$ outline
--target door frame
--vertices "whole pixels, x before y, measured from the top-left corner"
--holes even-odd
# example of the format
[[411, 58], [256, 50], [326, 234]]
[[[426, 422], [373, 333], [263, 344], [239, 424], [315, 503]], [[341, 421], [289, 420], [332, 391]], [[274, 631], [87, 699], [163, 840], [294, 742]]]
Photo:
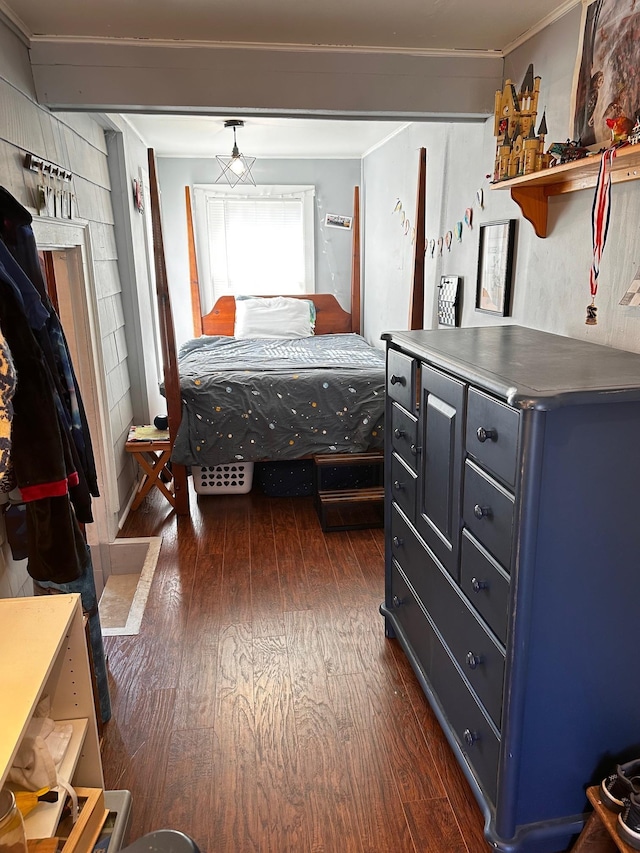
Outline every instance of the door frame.
[[92, 224], [83, 220], [63, 220], [40, 217], [34, 219], [32, 225], [38, 249], [52, 252], [60, 311], [60, 317], [81, 391], [93, 445], [100, 496], [93, 500], [94, 523], [87, 526], [87, 541], [91, 547], [96, 585], [100, 590], [111, 568], [102, 562], [109, 549], [102, 547], [114, 541], [118, 532], [119, 499], [113, 437], [111, 427], [97, 304], [93, 258]]

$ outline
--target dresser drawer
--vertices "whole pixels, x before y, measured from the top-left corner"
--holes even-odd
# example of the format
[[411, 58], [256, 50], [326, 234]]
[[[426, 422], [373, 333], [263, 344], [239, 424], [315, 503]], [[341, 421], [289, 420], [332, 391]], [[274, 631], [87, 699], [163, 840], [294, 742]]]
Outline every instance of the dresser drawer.
[[416, 360], [393, 349], [389, 349], [387, 355], [387, 396], [399, 403], [408, 411], [412, 413], [416, 413]]
[[398, 621], [417, 658], [424, 673], [428, 678], [434, 642], [439, 642], [407, 579], [396, 562], [392, 560], [391, 573], [391, 600], [387, 603], [394, 616]]
[[504, 672], [504, 655], [501, 649], [478, 620], [458, 589], [444, 569], [440, 567], [399, 512], [394, 507], [391, 520], [392, 554], [399, 564], [459, 665], [496, 725], [500, 727]]
[[469, 390], [466, 427], [466, 450], [485, 467], [510, 486], [515, 487], [519, 422], [519, 412], [511, 407], [496, 400], [473, 388]]
[[412, 521], [415, 514], [416, 492], [416, 485], [417, 477], [416, 473], [405, 464], [396, 453], [392, 453], [391, 478], [389, 486], [391, 490], [392, 499], [397, 502]]
[[496, 803], [498, 766], [501, 740], [477, 703], [443, 647], [434, 645], [430, 671], [430, 681], [447, 719], [448, 723], [487, 797], [492, 803]]
[[465, 463], [463, 503], [463, 519], [465, 524], [488, 551], [493, 554], [502, 565], [509, 568], [511, 559], [514, 507], [514, 497], [471, 462], [468, 459]]
[[391, 408], [392, 444], [394, 450], [412, 469], [416, 469], [417, 451], [417, 418], [410, 414], [396, 403], [393, 403]]
[[462, 538], [461, 561], [461, 587], [471, 603], [480, 614], [502, 643], [506, 643], [507, 622], [510, 584], [505, 572], [477, 542], [473, 539], [468, 531], [464, 529]]
[[388, 604], [400, 624], [405, 639], [432, 689], [448, 723], [473, 769], [482, 787], [491, 801], [495, 802], [497, 786], [497, 773], [500, 743], [498, 736], [475, 700], [457, 669], [455, 664], [419, 605], [409, 583], [398, 565], [392, 561], [391, 574], [392, 601]]

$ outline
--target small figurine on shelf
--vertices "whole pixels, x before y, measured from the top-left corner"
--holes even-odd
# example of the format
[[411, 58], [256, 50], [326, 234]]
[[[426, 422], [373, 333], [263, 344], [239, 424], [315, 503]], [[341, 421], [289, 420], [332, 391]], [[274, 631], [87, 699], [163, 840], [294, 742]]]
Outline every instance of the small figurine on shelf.
[[633, 129], [634, 125], [631, 119], [621, 114], [620, 116], [606, 119], [606, 123], [611, 132], [611, 141], [613, 145], [627, 141], [629, 136]]
[[640, 114], [636, 119], [630, 134], [627, 140], [628, 144], [634, 145], [640, 143]]
[[589, 149], [582, 146], [580, 140], [576, 141], [567, 139], [565, 143], [552, 143], [547, 152], [553, 160], [551, 165], [555, 166], [581, 159], [589, 155]]

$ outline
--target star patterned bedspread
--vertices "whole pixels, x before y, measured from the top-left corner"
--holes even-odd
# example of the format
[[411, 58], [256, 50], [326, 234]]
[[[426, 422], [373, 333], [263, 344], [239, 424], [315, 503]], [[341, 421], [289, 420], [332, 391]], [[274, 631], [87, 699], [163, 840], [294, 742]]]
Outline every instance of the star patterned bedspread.
[[188, 342], [181, 348], [178, 356], [182, 399], [182, 422], [175, 442], [172, 460], [184, 465], [213, 466], [234, 461], [285, 460], [326, 452], [358, 452], [382, 446], [385, 390], [385, 358], [383, 352], [369, 345], [360, 335], [339, 334], [295, 339], [239, 339], [217, 336], [205, 336]]

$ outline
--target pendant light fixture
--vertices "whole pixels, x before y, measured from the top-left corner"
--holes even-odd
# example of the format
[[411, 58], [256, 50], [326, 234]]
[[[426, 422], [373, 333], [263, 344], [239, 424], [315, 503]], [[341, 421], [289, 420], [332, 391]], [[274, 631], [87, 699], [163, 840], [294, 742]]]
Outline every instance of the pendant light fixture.
[[226, 120], [224, 124], [225, 128], [233, 128], [233, 147], [230, 157], [216, 155], [216, 158], [221, 168], [221, 175], [216, 179], [216, 183], [225, 180], [232, 188], [240, 183], [247, 184], [256, 185], [251, 171], [256, 158], [246, 157], [240, 153], [236, 139], [236, 128], [243, 127], [245, 123], [241, 120]]

